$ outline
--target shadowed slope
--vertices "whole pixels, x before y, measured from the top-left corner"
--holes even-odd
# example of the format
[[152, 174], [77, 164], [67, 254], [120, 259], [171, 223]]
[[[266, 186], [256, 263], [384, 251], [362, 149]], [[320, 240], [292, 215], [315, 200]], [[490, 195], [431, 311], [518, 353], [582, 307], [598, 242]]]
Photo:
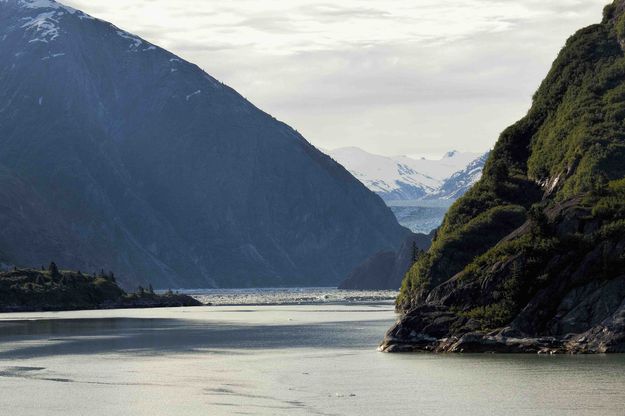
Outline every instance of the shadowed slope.
[[261, 111], [196, 66], [133, 35], [53, 1], [7, 0], [0, 2], [0, 182], [0, 196], [13, 202], [3, 205], [0, 214], [11, 226], [0, 228], [0, 251], [3, 262], [24, 265], [47, 263], [53, 258], [69, 267], [87, 270], [100, 266], [119, 271], [123, 283], [132, 284], [149, 281], [160, 287], [328, 285], [337, 283], [348, 271], [373, 252], [398, 246], [407, 233], [380, 200], [331, 159], [319, 152], [294, 130]]

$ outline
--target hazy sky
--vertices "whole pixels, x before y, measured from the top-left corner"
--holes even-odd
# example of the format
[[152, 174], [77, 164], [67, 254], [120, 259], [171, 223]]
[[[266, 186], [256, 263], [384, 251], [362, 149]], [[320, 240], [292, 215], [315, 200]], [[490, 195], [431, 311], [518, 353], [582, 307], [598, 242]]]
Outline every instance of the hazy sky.
[[322, 0], [67, 0], [63, 2], [139, 35], [199, 65], [213, 76], [233, 87], [259, 107], [294, 127], [316, 146], [329, 149], [354, 145], [381, 154], [439, 155], [448, 150], [483, 151], [492, 146], [501, 130], [522, 116], [528, 109], [532, 95], [569, 35], [581, 27], [600, 21], [604, 0], [345, 0], [338, 2]]

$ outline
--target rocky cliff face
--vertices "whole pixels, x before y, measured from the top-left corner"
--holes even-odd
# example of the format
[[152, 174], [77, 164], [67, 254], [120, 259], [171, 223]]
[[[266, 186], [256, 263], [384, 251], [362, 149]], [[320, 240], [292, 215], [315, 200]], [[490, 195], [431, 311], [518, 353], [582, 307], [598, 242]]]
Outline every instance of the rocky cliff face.
[[381, 347], [383, 351], [406, 351], [423, 350], [461, 352], [625, 352], [625, 140], [625, 53], [620, 40], [625, 32], [625, 1], [619, 0], [605, 9], [603, 22], [581, 30], [569, 39], [535, 96], [533, 105], [526, 117], [503, 132], [485, 167], [484, 177], [451, 208], [429, 252], [412, 267], [405, 277], [398, 303], [402, 318], [388, 333]]
[[1, 0], [0, 9], [0, 263], [30, 266], [55, 260], [71, 268], [89, 271], [104, 269], [117, 271], [121, 281], [128, 286], [150, 281], [158, 287], [262, 286], [273, 285], [333, 285], [373, 252], [398, 246], [407, 234], [384, 203], [335, 162], [318, 151], [293, 129], [268, 115], [194, 65], [127, 32], [51, 0]]

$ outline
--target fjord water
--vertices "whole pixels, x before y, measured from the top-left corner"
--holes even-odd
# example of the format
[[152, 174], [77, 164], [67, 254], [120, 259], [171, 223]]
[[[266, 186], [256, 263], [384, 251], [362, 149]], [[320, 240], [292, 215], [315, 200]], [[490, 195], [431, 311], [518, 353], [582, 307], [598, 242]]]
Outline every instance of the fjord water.
[[332, 291], [317, 304], [212, 306], [192, 308], [13, 314], [0, 315], [0, 409], [9, 410], [11, 415], [231, 415], [235, 414], [278, 415], [624, 415], [625, 405], [625, 356], [556, 356], [384, 354], [376, 352], [376, 346], [395, 317], [391, 303], [381, 295], [349, 300]]

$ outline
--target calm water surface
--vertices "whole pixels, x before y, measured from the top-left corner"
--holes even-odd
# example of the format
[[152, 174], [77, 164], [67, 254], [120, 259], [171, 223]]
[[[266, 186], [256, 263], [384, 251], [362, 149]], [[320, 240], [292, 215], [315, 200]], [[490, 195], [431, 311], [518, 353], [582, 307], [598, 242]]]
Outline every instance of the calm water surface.
[[625, 356], [592, 356], [428, 355], [424, 354], [396, 355], [377, 353], [375, 347], [395, 317], [390, 303], [333, 304], [237, 306], [218, 306], [194, 308], [21, 314], [0, 314], [0, 411], [8, 415], [298, 415], [625, 415]]

